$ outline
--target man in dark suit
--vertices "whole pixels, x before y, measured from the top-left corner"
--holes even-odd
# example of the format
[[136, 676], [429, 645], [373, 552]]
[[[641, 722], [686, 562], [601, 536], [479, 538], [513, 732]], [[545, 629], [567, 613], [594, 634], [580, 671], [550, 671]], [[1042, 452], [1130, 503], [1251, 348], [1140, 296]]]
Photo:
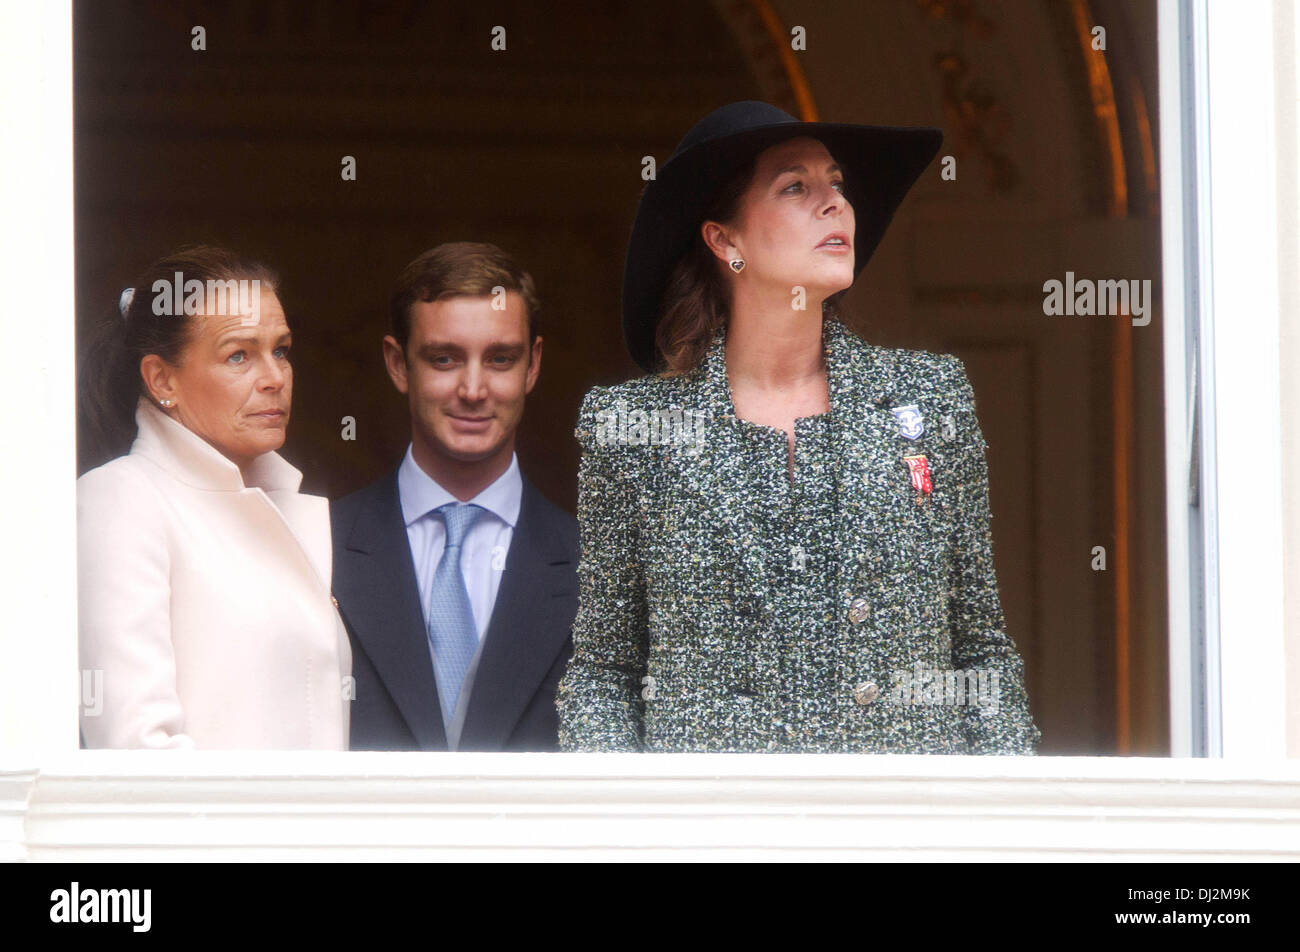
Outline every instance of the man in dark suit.
[[571, 629], [577, 607], [578, 540], [575, 519], [545, 499], [520, 472], [514, 450], [516, 429], [539, 372], [543, 345], [536, 326], [537, 299], [531, 277], [500, 249], [488, 244], [452, 243], [429, 250], [407, 266], [398, 280], [391, 301], [392, 334], [383, 339], [386, 368], [396, 388], [408, 398], [412, 428], [411, 446], [396, 470], [370, 486], [332, 504], [333, 590], [351, 638], [355, 690], [351, 713], [352, 749], [491, 750], [557, 750], [556, 687], [572, 652]]

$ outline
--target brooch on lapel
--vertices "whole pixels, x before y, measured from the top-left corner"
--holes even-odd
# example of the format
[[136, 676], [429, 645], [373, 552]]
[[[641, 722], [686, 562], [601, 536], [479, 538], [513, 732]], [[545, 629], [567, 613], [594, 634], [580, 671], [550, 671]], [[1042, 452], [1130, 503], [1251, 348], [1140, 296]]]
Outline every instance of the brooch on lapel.
[[902, 457], [908, 467], [912, 485], [917, 493], [916, 500], [917, 504], [923, 504], [926, 498], [932, 491], [932, 480], [926, 456], [922, 455], [912, 455]]
[[919, 439], [924, 434], [924, 419], [916, 405], [907, 405], [890, 409], [897, 423], [899, 435], [911, 440]]

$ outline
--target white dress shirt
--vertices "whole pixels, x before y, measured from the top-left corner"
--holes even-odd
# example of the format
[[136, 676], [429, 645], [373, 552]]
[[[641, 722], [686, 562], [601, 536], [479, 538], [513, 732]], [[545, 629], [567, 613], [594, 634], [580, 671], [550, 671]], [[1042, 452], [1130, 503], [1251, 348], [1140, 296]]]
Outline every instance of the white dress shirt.
[[[444, 725], [450, 750], [456, 750], [463, 727], [484, 638], [490, 622], [521, 504], [522, 480], [516, 457], [512, 454], [510, 465], [501, 476], [468, 502], [483, 508], [485, 512], [467, 532], [461, 548], [460, 567], [473, 614], [480, 647], [466, 674], [451, 723]], [[460, 501], [421, 469], [414, 459], [409, 445], [399, 469], [398, 492], [413, 560], [427, 635], [434, 576], [445, 549], [446, 529], [443, 518], [434, 511], [445, 504]]]
[[[484, 638], [490, 621], [521, 503], [522, 481], [516, 457], [512, 455], [511, 463], [501, 476], [468, 502], [487, 510], [469, 530], [462, 544], [460, 565], [480, 641]], [[423, 471], [415, 461], [410, 446], [398, 471], [399, 496], [415, 569], [427, 630], [434, 574], [445, 548], [446, 531], [443, 519], [434, 510], [457, 499]]]

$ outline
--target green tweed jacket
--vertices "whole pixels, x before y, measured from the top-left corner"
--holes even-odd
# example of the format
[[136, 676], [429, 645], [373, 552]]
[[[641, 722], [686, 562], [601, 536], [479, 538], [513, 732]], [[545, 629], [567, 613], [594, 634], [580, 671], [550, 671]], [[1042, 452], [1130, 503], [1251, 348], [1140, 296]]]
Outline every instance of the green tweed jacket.
[[1020, 657], [1005, 629], [991, 553], [985, 450], [965, 369], [956, 357], [870, 346], [833, 318], [823, 324], [831, 412], [796, 423], [796, 467], [804, 438], [820, 431], [829, 450], [821, 463], [795, 469], [807, 501], [824, 500], [825, 523], [808, 536], [810, 548], [823, 554], [811, 579], [791, 574], [791, 548], [769, 515], [790, 483], [785, 471], [762, 492], [750, 473], [756, 459], [784, 460], [785, 434], [736, 418], [726, 374], [723, 335], [716, 337], [700, 367], [678, 378], [645, 377], [587, 393], [575, 432], [583, 448], [579, 479], [579, 609], [574, 628], [574, 654], [557, 692], [561, 746], [569, 750], [1035, 753], [1039, 736], [1029, 712]]

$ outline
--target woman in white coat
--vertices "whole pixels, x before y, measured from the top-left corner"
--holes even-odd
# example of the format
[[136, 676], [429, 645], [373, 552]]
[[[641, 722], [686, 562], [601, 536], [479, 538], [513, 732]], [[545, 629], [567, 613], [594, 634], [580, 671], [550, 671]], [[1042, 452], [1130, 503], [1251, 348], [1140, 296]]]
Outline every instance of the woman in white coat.
[[292, 405], [291, 335], [269, 270], [221, 248], [199, 247], [182, 250], [152, 265], [145, 280], [122, 294], [118, 315], [94, 337], [82, 362], [79, 401], [82, 460], [109, 460], [78, 479], [78, 592], [83, 740], [87, 747], [136, 748], [347, 749], [351, 659], [348, 641], [329, 589], [331, 550], [327, 500], [297, 492], [303, 475], [279, 455]]

